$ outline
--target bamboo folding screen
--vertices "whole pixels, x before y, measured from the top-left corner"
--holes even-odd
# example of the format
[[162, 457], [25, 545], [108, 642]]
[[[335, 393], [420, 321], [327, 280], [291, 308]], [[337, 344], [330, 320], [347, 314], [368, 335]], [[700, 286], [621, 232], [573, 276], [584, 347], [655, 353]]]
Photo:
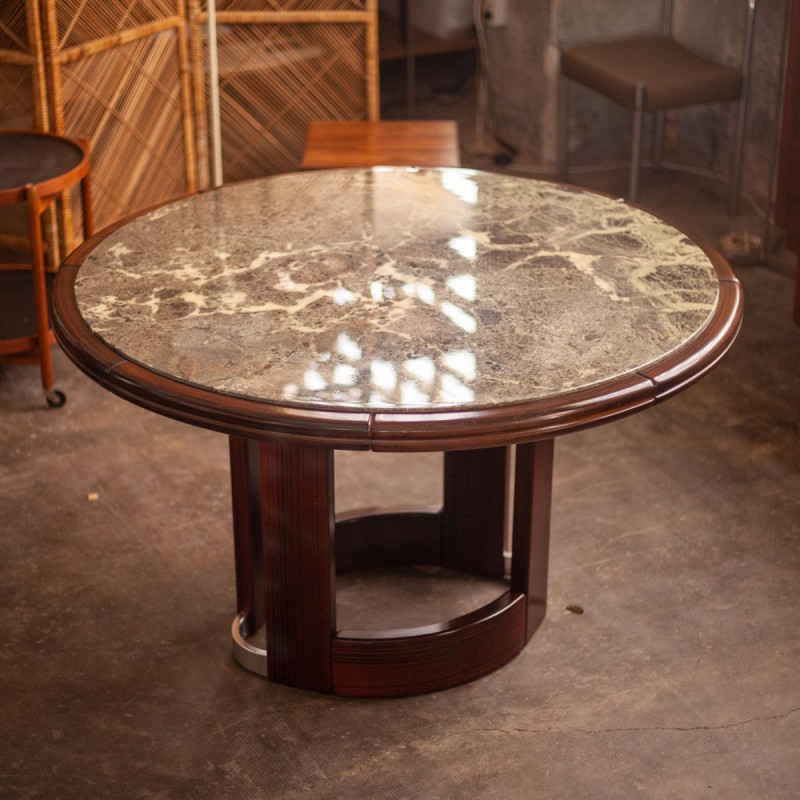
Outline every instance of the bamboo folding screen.
[[[312, 120], [378, 119], [379, 113], [377, 33], [377, 0], [217, 0], [216, 8], [223, 165], [225, 182], [299, 168], [308, 123]], [[208, 45], [203, 34], [208, 17], [204, 0], [189, 0], [199, 153], [204, 156], [208, 150], [205, 99], [208, 91], [203, 55]], [[208, 185], [207, 162], [201, 158], [199, 172], [200, 185]]]
[[96, 223], [100, 227], [138, 209], [195, 189], [194, 137], [185, 5], [183, 0], [41, 0], [45, 35], [44, 46], [54, 132], [90, 139]]
[[[42, 40], [38, 0], [19, 0], [15, 2], [0, 1], [0, 128], [33, 128], [39, 130], [49, 130]], [[27, 225], [21, 208], [6, 206], [0, 222], [0, 246], [12, 249], [27, 249]], [[50, 213], [46, 225], [49, 252], [55, 239], [54, 219]]]
[[[208, 186], [207, 56], [205, 0], [0, 0], [0, 127], [32, 127], [90, 140], [96, 224], [101, 227], [146, 206]], [[298, 168], [308, 123], [312, 119], [378, 119], [377, 0], [217, 0], [223, 162], [226, 182]], [[70, 234], [78, 227], [79, 203], [63, 202], [64, 251], [76, 244]]]
[[47, 130], [47, 107], [41, 31], [39, 16], [38, 0], [20, 0], [16, 2], [0, 2], [0, 108], [2, 112], [3, 127], [26, 127]]

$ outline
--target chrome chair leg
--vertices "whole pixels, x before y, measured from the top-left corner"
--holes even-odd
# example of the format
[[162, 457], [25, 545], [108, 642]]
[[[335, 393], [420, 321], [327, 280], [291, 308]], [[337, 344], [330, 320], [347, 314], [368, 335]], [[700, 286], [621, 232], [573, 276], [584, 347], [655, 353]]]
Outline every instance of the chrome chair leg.
[[629, 182], [628, 199], [632, 202], [638, 202], [639, 178], [639, 172], [641, 155], [646, 87], [642, 81], [636, 83], [632, 151], [631, 158]]
[[671, 36], [672, 27], [673, 5], [673, 0], [665, 0], [663, 5], [662, 14], [662, 35], [666, 37]]
[[731, 177], [729, 205], [729, 216], [736, 216], [739, 211], [739, 201], [741, 178], [741, 172], [749, 95], [750, 74], [752, 57], [753, 34], [755, 11], [755, 0], [749, 0], [747, 25], [744, 45], [742, 67], [742, 92], [738, 107], [734, 150]]
[[745, 102], [740, 102], [737, 110], [736, 139], [732, 161], [731, 172], [730, 193], [729, 197], [728, 212], [729, 216], [733, 217], [739, 214], [739, 202], [741, 179], [741, 165], [743, 154], [744, 132], [746, 117], [746, 106]]
[[661, 172], [663, 164], [663, 156], [665, 133], [665, 110], [660, 110], [656, 112], [656, 117], [654, 141], [653, 166], [655, 172]]
[[562, 73], [559, 77], [558, 89], [557, 132], [557, 179], [562, 182], [566, 182], [568, 178], [569, 160], [569, 115], [570, 81]]

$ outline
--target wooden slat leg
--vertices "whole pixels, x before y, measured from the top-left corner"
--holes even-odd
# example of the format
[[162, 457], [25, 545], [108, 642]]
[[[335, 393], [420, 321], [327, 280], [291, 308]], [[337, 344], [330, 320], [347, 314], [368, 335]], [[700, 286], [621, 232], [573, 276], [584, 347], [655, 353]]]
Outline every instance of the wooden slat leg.
[[53, 378], [49, 329], [48, 306], [44, 268], [44, 261], [41, 222], [42, 205], [33, 185], [29, 183], [26, 187], [26, 199], [31, 258], [32, 280], [36, 313], [37, 343], [38, 358], [40, 363], [42, 385], [46, 392], [53, 387]]
[[90, 174], [88, 173], [83, 179], [81, 185], [83, 213], [83, 218], [84, 240], [86, 240], [92, 236], [94, 232], [94, 228], [93, 205]]
[[261, 539], [260, 484], [259, 450], [257, 441], [230, 435], [230, 457], [232, 492], [234, 543], [238, 613], [245, 615], [243, 635], [250, 635], [263, 626], [265, 619], [262, 551]]
[[511, 589], [527, 595], [526, 626], [526, 641], [530, 639], [546, 613], [550, 518], [554, 439], [546, 440], [517, 446], [512, 548]]
[[442, 543], [442, 565], [452, 569], [492, 578], [502, 578], [504, 574], [503, 544], [506, 519], [506, 507], [508, 451], [506, 447], [450, 452], [445, 453]]
[[279, 683], [328, 693], [332, 691], [331, 651], [335, 625], [333, 462], [333, 450], [326, 448], [263, 442], [260, 444], [262, 540], [266, 605], [267, 667], [268, 678]]

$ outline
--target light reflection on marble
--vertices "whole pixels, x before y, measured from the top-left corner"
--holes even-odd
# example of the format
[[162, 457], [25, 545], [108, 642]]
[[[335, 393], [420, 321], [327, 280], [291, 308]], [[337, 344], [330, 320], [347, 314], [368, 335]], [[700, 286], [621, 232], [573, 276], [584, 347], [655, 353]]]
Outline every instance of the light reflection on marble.
[[156, 210], [111, 233], [82, 265], [76, 287], [79, 309], [94, 332], [126, 357], [158, 371], [210, 389], [275, 402], [326, 407], [358, 406], [385, 410], [491, 406], [557, 394], [636, 370], [681, 345], [707, 321], [717, 296], [717, 279], [707, 256], [685, 236], [653, 216], [602, 196], [541, 182], [462, 170], [373, 169], [292, 174], [234, 185]]

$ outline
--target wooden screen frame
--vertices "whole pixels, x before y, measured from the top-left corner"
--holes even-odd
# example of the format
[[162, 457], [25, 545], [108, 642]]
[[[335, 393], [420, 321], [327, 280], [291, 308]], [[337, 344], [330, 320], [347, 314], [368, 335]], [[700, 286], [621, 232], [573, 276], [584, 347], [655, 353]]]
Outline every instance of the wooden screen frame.
[[[53, 131], [59, 135], [66, 136], [62, 72], [63, 65], [166, 31], [174, 31], [176, 35], [178, 66], [181, 78], [181, 108], [183, 117], [184, 163], [186, 179], [185, 191], [194, 192], [197, 188], [194, 119], [190, 74], [189, 48], [187, 30], [186, 0], [173, 0], [175, 14], [68, 47], [62, 47], [59, 38], [57, 11], [58, 0], [40, 0], [43, 10], [41, 18], [44, 35], [44, 46], [43, 53]], [[60, 204], [61, 216], [61, 252], [68, 253], [76, 246], [69, 193], [65, 193]], [[92, 131], [82, 131], [81, 135], [91, 139]]]
[[[351, 24], [363, 24], [365, 28], [365, 77], [366, 91], [365, 106], [368, 121], [378, 121], [380, 116], [378, 33], [378, 0], [365, 0], [364, 10], [283, 10], [267, 9], [254, 11], [221, 10], [216, 12], [216, 20], [219, 25], [244, 25]], [[198, 188], [203, 189], [210, 187], [209, 164], [209, 152], [204, 57], [205, 46], [202, 28], [208, 21], [208, 13], [201, 10], [201, 0], [188, 0], [188, 8], [191, 48], [191, 67], [195, 114], [195, 127], [197, 134], [197, 164]]]

